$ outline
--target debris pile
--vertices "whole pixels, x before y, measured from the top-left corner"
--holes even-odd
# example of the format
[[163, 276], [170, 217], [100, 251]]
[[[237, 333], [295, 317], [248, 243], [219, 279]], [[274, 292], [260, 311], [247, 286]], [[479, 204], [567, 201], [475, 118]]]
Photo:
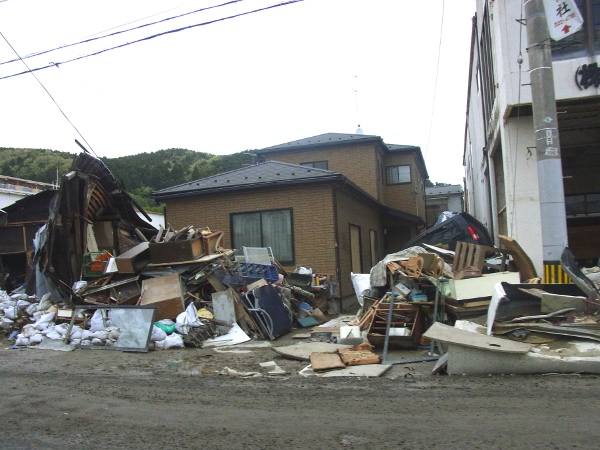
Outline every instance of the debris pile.
[[[59, 189], [28, 197], [6, 208], [1, 217], [0, 234], [8, 238], [0, 240], [0, 255], [21, 253], [28, 258], [2, 258], [11, 264], [2, 265], [2, 290], [0, 314], [3, 329], [14, 339], [17, 346], [37, 345], [49, 339], [80, 348], [112, 348], [143, 351], [153, 348], [200, 347], [220, 336], [235, 334], [238, 342], [255, 338], [273, 340], [287, 333], [295, 326], [307, 327], [326, 321], [325, 315], [332, 304], [332, 293], [326, 276], [315, 275], [312, 270], [299, 267], [297, 273], [287, 273], [277, 261], [269, 248], [244, 247], [236, 250], [222, 248], [223, 231], [189, 226], [175, 230], [169, 225], [156, 228], [137, 214], [136, 209], [149, 220], [148, 216], [114, 178], [102, 161], [82, 152], [74, 161], [70, 172], [62, 177]], [[10, 240], [12, 235], [29, 236], [16, 242]]]

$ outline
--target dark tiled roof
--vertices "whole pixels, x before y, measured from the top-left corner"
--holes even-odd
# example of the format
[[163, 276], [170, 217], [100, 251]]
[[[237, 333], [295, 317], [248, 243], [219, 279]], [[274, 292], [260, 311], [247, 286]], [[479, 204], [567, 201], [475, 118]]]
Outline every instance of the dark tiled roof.
[[258, 150], [258, 154], [266, 153], [288, 149], [298, 149], [310, 147], [321, 147], [331, 145], [336, 145], [352, 143], [357, 143], [373, 141], [383, 144], [381, 137], [374, 135], [348, 134], [337, 133], [327, 133], [315, 136], [268, 147]]
[[271, 185], [314, 182], [344, 179], [343, 175], [332, 171], [273, 161], [265, 162], [235, 170], [172, 187], [163, 189], [153, 193], [152, 198], [161, 199], [183, 195], [213, 193], [219, 191], [226, 191], [249, 188], [262, 187]]
[[420, 152], [420, 147], [416, 146], [408, 145], [387, 144], [386, 145], [390, 151], [394, 152], [405, 151], [415, 151], [419, 150]]

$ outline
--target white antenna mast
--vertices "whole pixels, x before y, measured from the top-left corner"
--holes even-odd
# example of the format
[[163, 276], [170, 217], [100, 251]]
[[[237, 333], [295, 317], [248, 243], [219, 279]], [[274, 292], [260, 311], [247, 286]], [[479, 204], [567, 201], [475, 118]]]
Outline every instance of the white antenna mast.
[[[358, 88], [356, 84], [355, 84], [353, 88], [354, 94], [355, 96], [356, 114], [358, 126], [356, 133], [361, 135], [364, 134], [364, 133], [360, 125], [359, 103], [358, 98]], [[358, 77], [357, 75], [353, 75], [353, 81], [357, 82]]]

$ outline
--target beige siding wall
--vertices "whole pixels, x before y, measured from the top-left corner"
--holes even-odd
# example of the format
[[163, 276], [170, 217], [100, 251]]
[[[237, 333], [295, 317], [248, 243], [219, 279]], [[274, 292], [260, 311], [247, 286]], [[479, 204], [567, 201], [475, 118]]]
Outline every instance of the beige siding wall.
[[378, 215], [376, 211], [367, 206], [362, 202], [352, 197], [343, 191], [337, 191], [338, 230], [340, 261], [340, 280], [343, 297], [354, 294], [351, 279], [350, 224], [360, 226], [362, 273], [369, 273], [371, 268], [370, 243], [369, 231], [373, 230], [377, 231], [378, 237], [378, 247], [380, 256], [383, 255], [383, 229]]
[[375, 144], [341, 146], [332, 148], [323, 148], [312, 150], [304, 150], [296, 151], [287, 149], [275, 154], [268, 154], [264, 155], [265, 160], [277, 161], [298, 164], [309, 162], [321, 161], [328, 160], [328, 170], [334, 171], [342, 174], [375, 198], [379, 200], [379, 194], [378, 183], [376, 177], [377, 169], [376, 160], [377, 162]]
[[419, 216], [424, 220], [426, 219], [424, 185], [424, 181], [418, 168], [417, 161], [414, 153], [410, 152], [404, 153], [395, 153], [387, 155], [384, 161], [384, 166], [411, 165], [411, 184], [389, 185], [385, 185], [383, 189], [382, 201], [389, 206]]
[[[230, 213], [235, 213], [287, 208], [292, 208], [295, 257], [295, 264], [312, 268], [318, 273], [330, 275], [336, 273], [336, 260], [332, 192], [330, 185], [281, 188], [271, 191], [260, 191], [244, 193], [191, 197], [167, 201], [167, 221], [176, 229], [189, 225], [197, 227], [209, 227], [214, 230], [224, 230], [222, 246], [227, 248], [231, 246]], [[286, 270], [293, 270], [296, 266], [286, 266]]]

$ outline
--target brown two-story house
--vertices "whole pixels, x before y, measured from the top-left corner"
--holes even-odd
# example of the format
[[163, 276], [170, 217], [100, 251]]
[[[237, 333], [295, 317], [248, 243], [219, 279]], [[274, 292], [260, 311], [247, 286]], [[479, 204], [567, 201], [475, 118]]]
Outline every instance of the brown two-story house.
[[335, 295], [342, 298], [353, 294], [350, 273], [366, 273], [386, 254], [397, 250], [405, 242], [422, 230], [425, 223], [425, 206], [424, 183], [427, 173], [419, 147], [385, 144], [379, 136], [331, 133], [258, 150], [259, 164], [154, 192], [152, 197], [166, 204], [166, 219], [175, 229], [192, 224], [199, 227], [206, 226], [225, 231], [222, 245], [234, 248], [245, 246], [271, 247], [276, 258], [287, 269], [303, 266], [334, 278], [339, 283]]

